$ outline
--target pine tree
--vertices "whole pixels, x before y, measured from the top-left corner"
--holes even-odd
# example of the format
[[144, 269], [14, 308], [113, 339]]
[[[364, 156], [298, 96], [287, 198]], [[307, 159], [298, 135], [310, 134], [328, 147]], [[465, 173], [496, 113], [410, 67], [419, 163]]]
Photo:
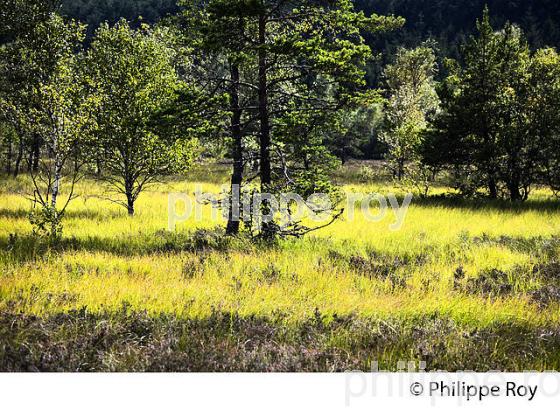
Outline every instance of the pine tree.
[[500, 41], [490, 23], [489, 10], [485, 9], [483, 18], [477, 22], [478, 35], [470, 38], [463, 51], [464, 69], [450, 62], [451, 73], [444, 82], [442, 96], [443, 114], [435, 121], [435, 130], [425, 144], [429, 152], [425, 152], [426, 162], [435, 164], [439, 161], [453, 166], [455, 172], [457, 187], [465, 194], [473, 194], [479, 189], [485, 186], [491, 198], [498, 198], [498, 169], [499, 154], [497, 147], [500, 132], [496, 118], [501, 89]]
[[[485, 188], [491, 198], [505, 197], [515, 202], [528, 199], [531, 188], [537, 180], [544, 161], [549, 163], [541, 153], [553, 138], [556, 120], [548, 105], [554, 106], [554, 83], [546, 58], [553, 62], [552, 54], [540, 52], [533, 58], [522, 31], [517, 26], [507, 23], [502, 31], [494, 32], [491, 26], [488, 9], [479, 25], [479, 36], [471, 38], [464, 52], [465, 68], [456, 67], [446, 81], [442, 94], [444, 113], [435, 121], [435, 131], [431, 133], [424, 148], [426, 162], [446, 164], [453, 169], [457, 186], [464, 194], [475, 194]], [[542, 83], [539, 76], [549, 79], [550, 85]]]
[[[403, 21], [394, 18], [377, 16], [367, 17], [354, 9], [350, 0], [326, 1], [236, 0], [211, 0], [206, 4], [203, 23], [208, 25], [207, 32], [215, 34], [227, 27], [224, 31], [229, 38], [219, 37], [223, 46], [216, 49], [224, 53], [231, 66], [242, 57], [245, 71], [239, 74], [244, 78], [238, 80], [234, 69], [229, 80], [232, 84], [231, 98], [242, 89], [254, 99], [245, 112], [254, 119], [258, 161], [259, 191], [265, 193], [277, 193], [283, 190], [306, 193], [327, 186], [326, 169], [331, 163], [328, 151], [322, 149], [320, 128], [326, 124], [326, 114], [336, 112], [353, 99], [357, 90], [365, 86], [365, 66], [372, 52], [365, 43], [361, 33], [365, 31], [376, 32], [400, 26]], [[274, 221], [272, 205], [265, 198], [260, 215], [266, 215], [259, 224], [258, 230], [263, 237], [272, 237], [279, 233], [279, 225]], [[298, 235], [306, 230], [298, 225], [287, 234]], [[232, 115], [237, 109], [232, 105]], [[233, 91], [235, 84], [241, 85]]]

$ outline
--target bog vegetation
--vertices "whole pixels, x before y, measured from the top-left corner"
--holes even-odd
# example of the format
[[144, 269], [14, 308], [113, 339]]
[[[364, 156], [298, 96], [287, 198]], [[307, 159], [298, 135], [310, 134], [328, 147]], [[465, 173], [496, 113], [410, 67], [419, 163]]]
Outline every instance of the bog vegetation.
[[[105, 23], [94, 29], [60, 15], [56, 1], [10, 0], [0, 10], [0, 139], [4, 172], [0, 184], [0, 370], [366, 370], [376, 361], [388, 369], [397, 369], [398, 361], [425, 360], [429, 369], [540, 370], [560, 368], [560, 204], [556, 197], [560, 189], [560, 57], [554, 48], [531, 48], [522, 29], [512, 23], [493, 28], [488, 8], [480, 15], [476, 32], [461, 45], [459, 58], [441, 60], [437, 41], [429, 40], [391, 54], [375, 87], [368, 78], [374, 57], [370, 39], [402, 29], [403, 18], [358, 12], [351, 1], [181, 1], [171, 15], [156, 24]], [[246, 224], [234, 216], [237, 186], [245, 192], [325, 194], [337, 205], [322, 230], [303, 219], [280, 225], [269, 199], [250, 211], [257, 219]], [[393, 233], [390, 218], [374, 224], [361, 213], [341, 208], [345, 193], [416, 194], [402, 229]], [[169, 192], [195, 192], [195, 185], [226, 196], [223, 218], [213, 218], [210, 203], [201, 220], [189, 220], [172, 233], [167, 230]], [[355, 161], [373, 143], [383, 160]]]

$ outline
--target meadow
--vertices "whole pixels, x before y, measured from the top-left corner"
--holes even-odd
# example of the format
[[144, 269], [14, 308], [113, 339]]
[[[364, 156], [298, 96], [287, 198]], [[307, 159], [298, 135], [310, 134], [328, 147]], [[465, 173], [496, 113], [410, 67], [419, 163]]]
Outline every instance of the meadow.
[[[457, 199], [442, 182], [428, 199], [414, 198], [401, 230], [391, 231], [392, 215], [377, 223], [368, 222], [360, 211], [302, 239], [283, 240], [271, 245], [254, 242], [246, 238], [225, 238], [222, 234], [223, 221], [212, 219], [208, 208], [203, 221], [186, 221], [173, 233], [167, 231], [169, 192], [193, 193], [196, 184], [213, 193], [228, 180], [227, 167], [207, 163], [192, 171], [187, 178], [173, 178], [154, 186], [139, 198], [136, 217], [127, 217], [125, 209], [103, 199], [102, 187], [86, 178], [78, 187], [80, 197], [71, 204], [64, 226], [64, 240], [53, 247], [32, 236], [27, 216], [30, 204], [23, 194], [30, 188], [27, 176], [0, 181], [0, 370], [85, 371], [323, 371], [369, 370], [376, 363], [384, 370], [402, 370], [402, 362], [415, 361], [430, 370], [560, 370], [560, 203], [543, 190], [535, 191], [528, 202], [517, 204], [479, 199]], [[351, 163], [335, 176], [346, 192], [403, 193], [376, 167], [374, 172], [362, 172], [368, 164]]]

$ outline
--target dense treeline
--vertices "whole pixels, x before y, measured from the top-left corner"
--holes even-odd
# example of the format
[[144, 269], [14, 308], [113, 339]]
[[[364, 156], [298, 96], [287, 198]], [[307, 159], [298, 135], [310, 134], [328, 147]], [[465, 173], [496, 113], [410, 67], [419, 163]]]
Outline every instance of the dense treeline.
[[[9, 0], [0, 17], [3, 44], [0, 48], [0, 122], [5, 174], [16, 176], [24, 170], [31, 176], [34, 211], [30, 216], [36, 232], [59, 238], [63, 214], [74, 197], [74, 184], [88, 174], [107, 187], [107, 199], [121, 205], [133, 216], [137, 199], [146, 187], [162, 176], [185, 172], [200, 154], [232, 161], [231, 189], [223, 205], [228, 214], [227, 234], [238, 234], [243, 227], [258, 237], [301, 236], [317, 228], [304, 227], [298, 218], [278, 219], [279, 206], [271, 196], [288, 193], [304, 196], [323, 194], [323, 202], [312, 205], [315, 213], [334, 209], [342, 194], [331, 180], [332, 170], [348, 158], [363, 155], [367, 146], [383, 146], [388, 166], [398, 183], [408, 185], [425, 197], [437, 176], [444, 173], [461, 195], [525, 201], [535, 186], [543, 185], [558, 193], [560, 189], [560, 108], [560, 58], [554, 48], [530, 48], [525, 32], [516, 24], [493, 25], [488, 8], [477, 22], [476, 31], [457, 47], [457, 60], [441, 54], [446, 49], [433, 38], [422, 41], [424, 35], [413, 35], [417, 43], [410, 47], [385, 48], [386, 55], [375, 86], [369, 80], [375, 53], [367, 43], [381, 42], [402, 30], [405, 20], [392, 14], [406, 2], [384, 3], [384, 14], [362, 13], [352, 1], [210, 0], [203, 2], [181, 1], [174, 17], [161, 24], [101, 23], [88, 38], [86, 24], [61, 16], [57, 1]], [[240, 203], [245, 192], [261, 193], [259, 202]], [[343, 211], [335, 209], [330, 225]]]
[[394, 14], [406, 17], [407, 23], [402, 31], [387, 36], [395, 43], [413, 46], [424, 40], [429, 36], [433, 36], [447, 53], [458, 54], [460, 44], [471, 34], [476, 30], [475, 21], [480, 16], [486, 4], [492, 13], [492, 23], [496, 26], [503, 26], [508, 20], [522, 27], [526, 33], [530, 44], [535, 48], [560, 45], [560, 10], [555, 0], [534, 0], [530, 1], [522, 0], [356, 0], [357, 7], [368, 12], [374, 11], [385, 14]]
[[92, 35], [95, 29], [100, 26], [103, 22], [115, 23], [122, 18], [137, 24], [141, 21], [149, 23], [154, 23], [158, 21], [163, 17], [178, 12], [177, 0], [62, 0], [61, 12], [66, 16], [77, 19], [87, 24], [89, 28], [89, 34]]
[[[367, 79], [370, 86], [379, 86], [382, 81], [383, 66], [391, 62], [399, 47], [415, 47], [429, 39], [434, 39], [438, 43], [436, 54], [439, 58], [452, 57], [457, 59], [461, 57], [460, 47], [476, 29], [475, 21], [481, 14], [486, 4], [490, 7], [492, 22], [496, 27], [502, 26], [508, 21], [514, 23], [522, 28], [532, 50], [547, 46], [556, 47], [560, 46], [560, 12], [555, 0], [393, 0], [354, 0], [355, 8], [369, 14], [374, 13], [401, 16], [406, 19], [406, 23], [401, 30], [388, 32], [382, 35], [371, 36], [364, 32], [365, 40], [381, 58], [369, 63]], [[177, 12], [176, 0], [63, 0], [62, 12], [69, 17], [75, 18], [88, 24], [90, 36], [103, 21], [114, 23], [122, 17], [138, 25], [140, 15], [145, 22], [153, 23], [164, 17]], [[373, 141], [366, 141], [361, 147], [368, 157], [380, 155], [380, 149], [371, 145]]]
[[[535, 48], [560, 45], [560, 11], [556, 0], [371, 0], [354, 0], [357, 10], [364, 10], [367, 14], [376, 13], [387, 15], [392, 14], [403, 16], [407, 22], [403, 29], [397, 32], [387, 34], [382, 41], [388, 42], [393, 46], [398, 45], [415, 46], [431, 36], [438, 40], [440, 47], [444, 49], [446, 54], [458, 55], [459, 46], [475, 29], [475, 19], [479, 18], [485, 5], [488, 5], [492, 13], [492, 23], [499, 27], [509, 21], [520, 25], [526, 33], [531, 46]], [[164, 16], [175, 13], [178, 9], [175, 0], [63, 0], [62, 13], [87, 23], [93, 30], [103, 22], [115, 23], [120, 18], [125, 18], [130, 21], [136, 21], [140, 15], [146, 22], [154, 23]]]

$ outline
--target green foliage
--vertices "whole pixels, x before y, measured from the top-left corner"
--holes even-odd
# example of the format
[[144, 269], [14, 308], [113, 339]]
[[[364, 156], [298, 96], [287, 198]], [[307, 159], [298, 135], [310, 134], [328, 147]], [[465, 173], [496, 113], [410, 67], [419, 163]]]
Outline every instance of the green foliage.
[[188, 169], [194, 159], [196, 142], [190, 129], [173, 132], [168, 128], [158, 127], [157, 115], [177, 101], [178, 93], [186, 87], [180, 80], [174, 66], [175, 50], [169, 46], [167, 29], [152, 30], [147, 25], [136, 31], [123, 20], [113, 27], [105, 24], [97, 31], [87, 55], [88, 64], [95, 91], [101, 102], [98, 113], [99, 131], [97, 135], [97, 147], [104, 171], [101, 177], [118, 193], [126, 197], [126, 201], [117, 199], [116, 201], [126, 207], [130, 214], [134, 214], [134, 203], [144, 188], [160, 176], [183, 172]]
[[560, 142], [560, 56], [555, 49], [546, 48], [537, 51], [531, 59], [529, 84], [530, 96], [528, 101], [533, 134], [538, 142], [538, 152], [535, 153], [540, 165], [538, 178], [540, 182], [551, 187], [557, 196], [560, 191], [560, 152], [559, 148]]
[[328, 136], [326, 143], [332, 153], [344, 163], [351, 158], [360, 158], [365, 156], [369, 145], [376, 143], [375, 139], [378, 135], [382, 122], [382, 111], [380, 102], [371, 102], [366, 104], [360, 104], [343, 109], [336, 113], [333, 113], [333, 123], [328, 132]]
[[[297, 1], [287, 5], [278, 0], [262, 1], [214, 0], [201, 7], [187, 7], [183, 19], [194, 45], [221, 57], [225, 67], [221, 80], [229, 97], [232, 122], [232, 141], [237, 144], [232, 151], [236, 153], [235, 164], [244, 163], [247, 158], [258, 158], [258, 175], [261, 192], [276, 193], [289, 191], [308, 194], [320, 191], [333, 194], [336, 190], [329, 180], [328, 173], [336, 166], [337, 160], [325, 147], [342, 133], [343, 122], [337, 113], [352, 103], [365, 89], [366, 65], [373, 55], [365, 42], [361, 32], [375, 33], [400, 27], [402, 19], [375, 15], [369, 17], [355, 10], [352, 1], [317, 2]], [[234, 180], [243, 180], [245, 170], [234, 167]], [[266, 235], [266, 221], [259, 229]], [[348, 121], [345, 125], [351, 128], [355, 122]]]
[[50, 242], [53, 243], [59, 240], [62, 236], [63, 230], [61, 214], [57, 210], [57, 209], [47, 204], [46, 206], [43, 206], [33, 210], [29, 215], [29, 221], [33, 228], [32, 232], [33, 236], [46, 239]]
[[[429, 138], [425, 154], [426, 162], [435, 165], [446, 165], [453, 169], [457, 186], [462, 193], [472, 195], [484, 190], [493, 198], [506, 197], [513, 201], [526, 200], [533, 185], [540, 181], [539, 174], [554, 162], [558, 131], [558, 113], [553, 107], [558, 91], [558, 69], [553, 66], [558, 63], [551, 51], [542, 51], [532, 54], [519, 28], [508, 23], [501, 32], [495, 32], [490, 23], [489, 13], [486, 9], [483, 19], [478, 23], [479, 36], [471, 38], [464, 51], [465, 67], [454, 69], [446, 80], [442, 92], [444, 112], [435, 122], [435, 130]], [[551, 181], [542, 181], [549, 185]]]
[[[50, 14], [26, 31], [19, 32], [17, 36], [1, 50], [3, 59], [1, 68], [6, 75], [2, 84], [2, 113], [18, 135], [21, 147], [26, 139], [31, 138], [40, 141], [48, 155], [37, 159], [37, 165], [30, 169], [33, 183], [33, 205], [41, 209], [30, 218], [36, 233], [47, 232], [52, 238], [60, 236], [62, 219], [69, 202], [74, 199], [73, 188], [85, 159], [83, 153], [88, 145], [91, 133], [95, 127], [93, 116], [97, 101], [89, 92], [91, 84], [83, 71], [83, 56], [79, 53], [84, 34], [84, 26], [72, 21], [66, 22], [57, 14]], [[69, 179], [68, 189], [62, 206], [59, 200], [64, 179]]]
[[2, 6], [0, 6], [0, 44], [12, 41], [23, 33], [30, 33], [36, 25], [40, 24], [49, 18], [50, 14], [56, 10], [58, 4], [58, 0], [3, 0]]
[[[414, 173], [411, 180], [421, 180], [425, 186], [426, 179], [425, 175], [426, 171], [421, 169], [419, 150], [423, 142], [423, 135], [427, 128], [429, 119], [435, 115], [439, 108], [439, 99], [436, 93], [434, 77], [438, 71], [434, 51], [430, 46], [426, 45], [418, 48], [410, 50], [403, 49], [399, 50], [394, 64], [387, 66], [384, 73], [388, 89], [388, 99], [385, 111], [385, 130], [382, 134], [382, 138], [389, 148], [389, 159], [393, 173], [401, 181], [407, 174]], [[406, 167], [412, 162], [411, 172], [407, 172]]]

